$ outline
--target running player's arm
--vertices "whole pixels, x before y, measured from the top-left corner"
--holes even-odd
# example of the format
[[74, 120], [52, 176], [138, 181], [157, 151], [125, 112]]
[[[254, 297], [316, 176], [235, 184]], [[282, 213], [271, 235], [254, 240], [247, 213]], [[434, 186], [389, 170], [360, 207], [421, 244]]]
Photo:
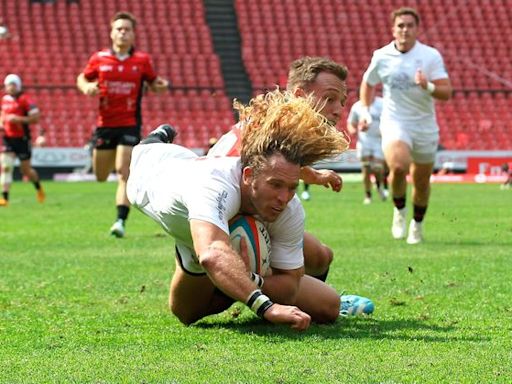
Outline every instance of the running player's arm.
[[84, 73], [80, 73], [77, 78], [76, 83], [78, 89], [84, 94], [90, 96], [94, 96], [98, 94], [99, 92], [99, 88], [98, 81], [90, 81], [85, 77]]
[[159, 76], [158, 76], [150, 83], [148, 83], [149, 87], [149, 89], [153, 92], [157, 93], [161, 93], [167, 91], [169, 88], [169, 81]]

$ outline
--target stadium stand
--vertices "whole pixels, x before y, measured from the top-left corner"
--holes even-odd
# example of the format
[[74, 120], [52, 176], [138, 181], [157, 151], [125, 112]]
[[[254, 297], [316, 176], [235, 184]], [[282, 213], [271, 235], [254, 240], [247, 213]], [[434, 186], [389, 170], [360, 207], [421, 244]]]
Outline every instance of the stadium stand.
[[[248, 0], [236, 0], [240, 31], [242, 38], [242, 54], [256, 93], [274, 87], [286, 72], [289, 62], [300, 55], [326, 55], [347, 65], [350, 71], [349, 80], [349, 106], [357, 99], [356, 90], [373, 51], [391, 40], [388, 16], [392, 10], [404, 5], [416, 7], [422, 16], [422, 33], [419, 39], [436, 47], [443, 53], [457, 96], [448, 103], [437, 103], [437, 110], [441, 127], [441, 145], [449, 149], [510, 149], [512, 137], [510, 127], [512, 116], [512, 63], [509, 58], [509, 53], [512, 49], [512, 39], [510, 19], [512, 15], [512, 0], [490, 1], [484, 0], [456, 1], [433, 0], [425, 1], [369, 0], [363, 2], [332, 0], [263, 0], [256, 2]], [[504, 25], [508, 33], [498, 28], [490, 30], [489, 25]]]
[[[289, 63], [301, 55], [324, 55], [346, 64], [349, 69], [349, 97], [345, 114], [357, 97], [356, 92], [363, 72], [370, 60], [372, 51], [390, 41], [388, 15], [392, 9], [405, 5], [417, 7], [423, 18], [421, 40], [436, 47], [443, 53], [455, 90], [455, 97], [447, 103], [438, 103], [437, 110], [441, 127], [441, 145], [448, 149], [512, 149], [512, 63], [509, 56], [512, 49], [512, 0], [423, 1], [373, 0], [234, 0], [242, 47], [242, 59], [252, 84], [253, 94], [282, 85]], [[147, 95], [143, 102], [144, 133], [161, 122], [170, 122], [178, 126], [180, 133], [176, 142], [195, 148], [206, 146], [209, 138], [220, 135], [234, 123], [231, 102], [227, 95], [219, 57], [214, 49], [212, 34], [205, 18], [205, 6], [202, 0], [115, 0], [107, 1], [81, 0], [75, 3], [59, 0], [49, 3], [32, 3], [27, 0], [0, 2], [0, 15], [9, 27], [11, 37], [0, 41], [3, 54], [0, 63], [0, 74], [15, 72], [21, 75], [43, 112], [41, 124], [46, 130], [48, 146], [82, 146], [87, 142], [94, 127], [97, 100], [80, 95], [74, 86], [76, 77], [92, 52], [109, 44], [109, 17], [120, 9], [129, 10], [138, 17], [137, 46], [151, 53], [158, 73], [171, 80], [172, 91], [165, 95]], [[215, 2], [208, 2], [208, 6], [215, 6]]]
[[192, 147], [206, 147], [210, 137], [218, 136], [234, 123], [231, 103], [225, 94], [219, 59], [213, 50], [209, 29], [205, 21], [203, 3], [199, 0], [182, 0], [169, 2], [164, 0], [146, 1], [133, 0], [100, 2], [85, 0], [75, 3], [58, 0], [51, 3], [32, 3], [28, 1], [2, 2], [0, 13], [9, 24], [13, 38], [1, 41], [3, 54], [0, 64], [0, 73], [18, 72], [24, 80], [25, 85], [36, 100], [43, 113], [40, 125], [47, 130], [47, 146], [83, 146], [89, 139], [94, 127], [97, 108], [97, 99], [85, 97], [76, 90], [75, 81], [90, 55], [99, 48], [109, 46], [109, 18], [120, 9], [129, 10], [138, 17], [137, 46], [151, 53], [157, 72], [171, 81], [172, 91], [165, 95], [148, 95], [143, 100], [144, 133], [162, 122], [170, 122], [178, 127], [180, 133], [176, 142]]

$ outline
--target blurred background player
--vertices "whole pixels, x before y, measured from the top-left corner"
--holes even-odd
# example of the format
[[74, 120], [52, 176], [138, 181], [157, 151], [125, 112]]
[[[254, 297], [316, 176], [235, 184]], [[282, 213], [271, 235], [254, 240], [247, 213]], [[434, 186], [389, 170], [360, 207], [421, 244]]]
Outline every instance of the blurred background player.
[[357, 135], [357, 142], [356, 146], [357, 154], [362, 166], [363, 181], [363, 185], [365, 193], [364, 204], [370, 204], [372, 201], [372, 183], [371, 176], [373, 175], [378, 192], [382, 200], [385, 201], [388, 193], [384, 185], [384, 174], [385, 168], [384, 155], [382, 149], [380, 126], [380, 117], [382, 110], [382, 98], [372, 94], [369, 110], [372, 120], [370, 125], [365, 121], [360, 121], [360, 117], [362, 112], [361, 102], [358, 101], [352, 106], [347, 119], [347, 129], [350, 134]]
[[506, 178], [502, 185], [499, 187], [503, 190], [512, 188], [512, 170], [508, 163], [504, 163], [501, 167], [501, 170], [503, 174]]
[[[290, 92], [297, 96], [304, 97], [310, 95], [318, 107], [320, 113], [334, 126], [338, 123], [347, 98], [346, 85], [347, 70], [345, 66], [323, 57], [306, 57], [298, 59], [291, 63], [289, 70], [287, 87]], [[325, 282], [333, 256], [333, 251], [310, 233], [304, 232], [304, 253], [306, 273]], [[240, 156], [240, 139], [243, 125], [238, 123], [229, 132], [222, 136], [210, 150], [207, 156]], [[331, 188], [338, 193], [342, 187], [342, 178], [332, 170], [317, 170], [308, 166], [301, 169], [301, 179], [307, 184], [316, 184]]]
[[4, 18], [0, 18], [0, 40], [9, 38], [10, 36], [9, 30], [3, 19]]
[[37, 193], [36, 197], [39, 202], [43, 203], [45, 199], [45, 194], [40, 182], [39, 175], [31, 165], [30, 161], [31, 157], [31, 138], [29, 125], [39, 122], [40, 116], [40, 111], [30, 96], [23, 92], [21, 78], [15, 74], [10, 74], [5, 77], [4, 84], [6, 94], [2, 97], [1, 104], [0, 123], [1, 131], [3, 131], [3, 151], [0, 155], [1, 171], [0, 178], [0, 182], [2, 189], [2, 196], [0, 199], [0, 206], [8, 206], [10, 186], [12, 182], [15, 159], [17, 156], [20, 161], [20, 170], [23, 176], [30, 180], [35, 186]]
[[360, 91], [360, 99], [364, 109], [361, 119], [370, 124], [372, 119], [369, 108], [374, 87], [380, 83], [384, 84], [383, 107], [380, 124], [385, 159], [390, 171], [390, 180], [394, 206], [392, 229], [392, 236], [396, 239], [406, 238], [407, 232], [407, 214], [406, 203], [407, 181], [406, 176], [410, 171], [412, 183], [413, 218], [410, 223], [407, 243], [416, 244], [423, 241], [422, 223], [427, 209], [430, 193], [430, 177], [432, 173], [439, 140], [439, 129], [435, 114], [434, 99], [447, 100], [452, 97], [452, 87], [441, 54], [435, 49], [422, 43], [417, 40], [420, 21], [418, 13], [413, 8], [401, 8], [392, 12], [391, 16], [393, 41], [374, 52], [369, 66], [363, 76]]
[[126, 184], [129, 172], [129, 167], [133, 146], [139, 143], [141, 135], [141, 101], [145, 83], [149, 84], [149, 89], [155, 92], [162, 92], [168, 89], [168, 81], [156, 75], [150, 57], [147, 53], [136, 50], [134, 46], [135, 37], [136, 19], [130, 12], [119, 12], [111, 18], [111, 31], [110, 36], [112, 43], [111, 48], [101, 50], [92, 55], [84, 70], [77, 78], [77, 86], [82, 93], [89, 96], [99, 95], [99, 113], [94, 139], [93, 162], [93, 169], [98, 181], [105, 181], [113, 170], [117, 171], [118, 181], [116, 196], [117, 218], [110, 230], [111, 234], [119, 238], [125, 235], [125, 223], [127, 219], [130, 205], [126, 195]]

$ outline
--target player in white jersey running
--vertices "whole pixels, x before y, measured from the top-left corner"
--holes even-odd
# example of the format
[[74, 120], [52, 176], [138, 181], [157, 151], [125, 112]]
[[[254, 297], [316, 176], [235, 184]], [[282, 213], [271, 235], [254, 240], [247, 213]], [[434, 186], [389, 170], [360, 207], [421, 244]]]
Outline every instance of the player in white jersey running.
[[352, 106], [347, 119], [347, 129], [350, 134], [357, 135], [357, 141], [356, 148], [358, 157], [361, 162], [363, 178], [363, 184], [365, 195], [363, 202], [365, 204], [371, 204], [372, 200], [372, 186], [371, 175], [374, 176], [378, 193], [384, 202], [387, 198], [387, 191], [384, 187], [384, 171], [385, 169], [384, 156], [382, 149], [380, 127], [380, 117], [382, 110], [382, 97], [372, 97], [371, 104], [369, 110], [372, 120], [371, 124], [366, 124], [366, 120], [360, 123], [360, 118], [363, 110], [359, 100]]
[[[441, 54], [435, 49], [422, 43], [417, 40], [420, 20], [418, 13], [413, 8], [401, 8], [391, 13], [393, 42], [375, 51], [369, 66], [364, 74], [360, 89], [360, 99], [363, 106], [369, 107], [374, 87], [379, 83], [383, 83], [383, 108], [380, 127], [385, 158], [390, 170], [390, 178], [394, 207], [392, 234], [395, 239], [405, 238], [407, 234], [406, 205], [407, 176], [410, 172], [412, 183], [413, 218], [410, 223], [407, 239], [407, 243], [416, 244], [423, 241], [423, 221], [428, 205], [430, 193], [430, 177], [432, 173], [439, 140], [439, 130], [436, 120], [434, 100], [447, 100], [451, 98], [453, 90]], [[362, 118], [369, 124], [372, 119], [367, 107]]]
[[[255, 313], [273, 323], [282, 323], [299, 330], [307, 329], [311, 320], [322, 323], [335, 321], [340, 313], [340, 298], [335, 290], [323, 282], [304, 274], [302, 247], [304, 224], [304, 212], [295, 194], [299, 181], [301, 165], [307, 165], [343, 152], [349, 147], [345, 137], [311, 107], [312, 100], [274, 91], [244, 107], [239, 105], [241, 120], [245, 122], [241, 147], [241, 157], [199, 158], [189, 150], [173, 144], [160, 144], [155, 136], [144, 140], [133, 151], [127, 192], [130, 202], [156, 221], [176, 240], [177, 255], [176, 269], [171, 282], [169, 302], [172, 312], [185, 324], [190, 324], [204, 317], [225, 310], [235, 301], [245, 302]], [[251, 278], [241, 256], [234, 251], [229, 240], [228, 221], [238, 214], [254, 215], [264, 222], [268, 229], [272, 243], [271, 275], [264, 276], [264, 285], [257, 285]], [[153, 136], [167, 133], [163, 130]]]

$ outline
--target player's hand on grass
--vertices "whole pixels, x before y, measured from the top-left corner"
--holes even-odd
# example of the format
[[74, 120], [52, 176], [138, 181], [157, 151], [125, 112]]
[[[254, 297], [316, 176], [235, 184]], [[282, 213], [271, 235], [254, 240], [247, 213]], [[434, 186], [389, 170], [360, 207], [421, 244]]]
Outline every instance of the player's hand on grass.
[[294, 306], [290, 306], [274, 303], [264, 314], [264, 318], [270, 322], [276, 324], [284, 324], [288, 325], [293, 329], [300, 331], [306, 330], [310, 325], [311, 321], [311, 317], [306, 313], [302, 311], [298, 308]]

